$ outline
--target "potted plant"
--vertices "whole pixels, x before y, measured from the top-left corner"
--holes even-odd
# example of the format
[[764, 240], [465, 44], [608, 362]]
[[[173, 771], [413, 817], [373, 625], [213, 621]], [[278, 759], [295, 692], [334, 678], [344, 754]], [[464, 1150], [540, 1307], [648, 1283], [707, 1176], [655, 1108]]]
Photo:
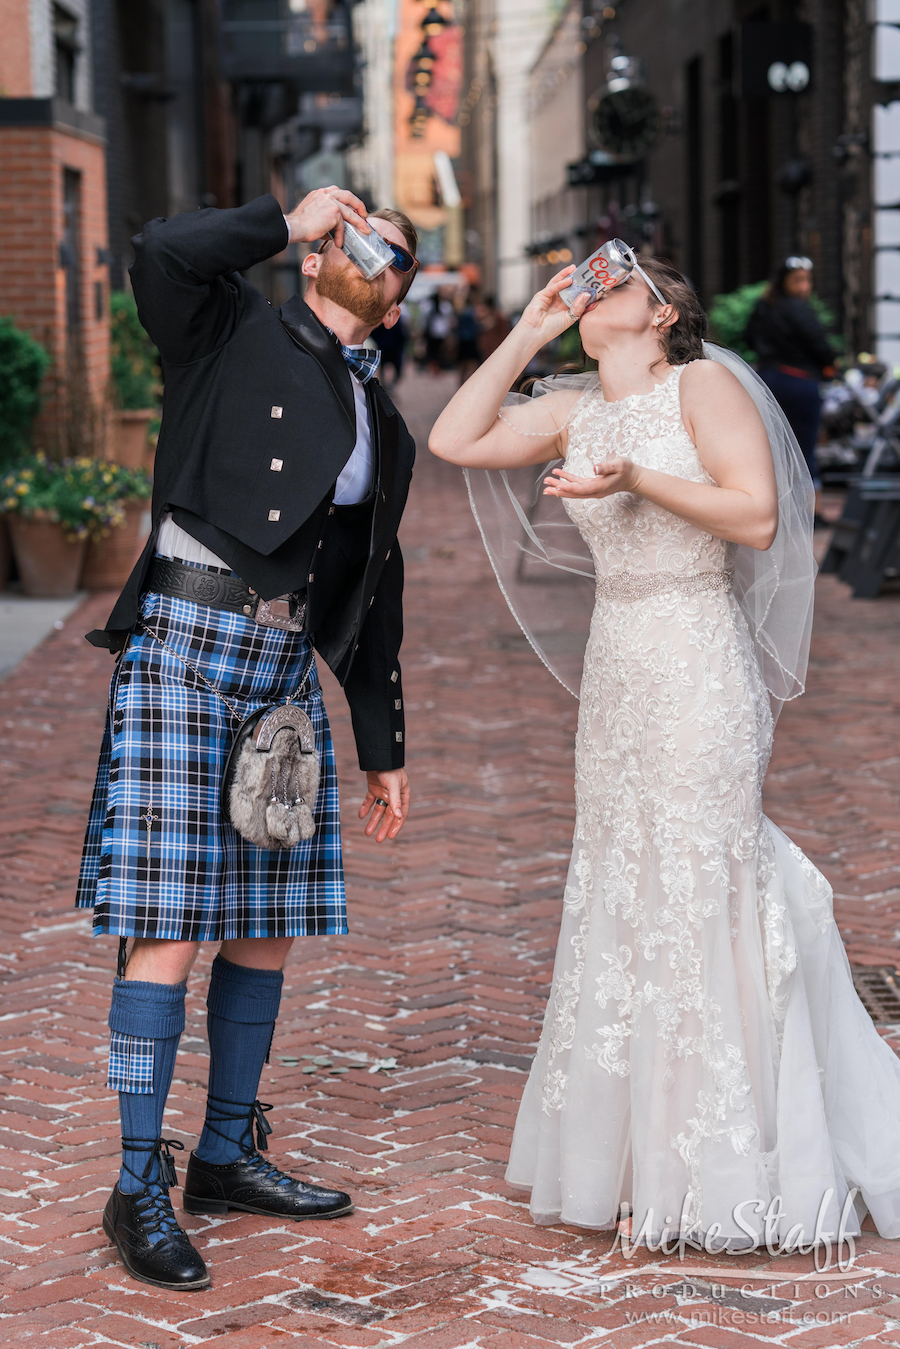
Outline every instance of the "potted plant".
[[71, 459], [55, 463], [39, 452], [23, 459], [0, 480], [0, 498], [7, 514], [12, 546], [25, 594], [31, 596], [69, 596], [76, 592], [89, 537], [98, 537], [124, 519], [120, 504], [93, 496], [97, 478], [97, 460]]
[[126, 291], [113, 291], [111, 295], [111, 371], [113, 414], [113, 434], [111, 440], [111, 457], [118, 463], [133, 470], [148, 466], [150, 424], [157, 418], [161, 387], [161, 370], [157, 351], [140, 322], [134, 297]]
[[121, 589], [140, 555], [146, 538], [145, 515], [152, 488], [150, 478], [145, 469], [135, 469], [103, 461], [95, 461], [94, 498], [109, 510], [108, 524], [99, 531], [92, 532], [87, 545], [80, 585], [87, 590]]
[[[10, 468], [29, 449], [31, 425], [40, 406], [42, 381], [50, 362], [49, 355], [41, 344], [17, 327], [11, 318], [0, 316], [0, 473]], [[9, 575], [10, 543], [5, 516], [0, 516], [0, 591], [6, 587]]]

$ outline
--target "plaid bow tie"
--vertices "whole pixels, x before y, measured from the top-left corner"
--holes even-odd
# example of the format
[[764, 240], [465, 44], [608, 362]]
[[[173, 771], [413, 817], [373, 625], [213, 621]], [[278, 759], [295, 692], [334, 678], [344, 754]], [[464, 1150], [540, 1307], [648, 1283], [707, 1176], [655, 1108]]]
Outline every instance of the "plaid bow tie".
[[346, 346], [342, 344], [341, 348], [342, 354], [348, 367], [357, 377], [365, 385], [376, 373], [379, 367], [382, 353], [377, 347], [355, 346]]

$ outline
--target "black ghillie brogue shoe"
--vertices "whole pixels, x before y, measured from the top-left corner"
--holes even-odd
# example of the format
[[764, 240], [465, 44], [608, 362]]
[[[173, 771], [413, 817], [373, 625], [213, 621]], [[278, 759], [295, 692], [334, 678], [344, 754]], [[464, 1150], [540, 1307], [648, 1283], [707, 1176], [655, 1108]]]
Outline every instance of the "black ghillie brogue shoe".
[[[202, 1290], [210, 1287], [211, 1281], [204, 1262], [178, 1224], [168, 1194], [169, 1185], [176, 1183], [174, 1163], [168, 1148], [184, 1146], [175, 1140], [122, 1139], [123, 1146], [133, 1151], [146, 1151], [151, 1154], [143, 1175], [135, 1178], [144, 1181], [144, 1188], [136, 1193], [123, 1193], [117, 1184], [112, 1191], [103, 1215], [103, 1231], [116, 1247], [127, 1272], [135, 1278], [153, 1285], [170, 1289]], [[149, 1181], [155, 1155], [159, 1164], [159, 1180]]]
[[[235, 1210], [295, 1220], [336, 1218], [352, 1212], [352, 1201], [346, 1193], [314, 1185], [287, 1174], [265, 1160], [253, 1146], [253, 1124], [257, 1131], [257, 1147], [267, 1149], [266, 1135], [272, 1132], [264, 1114], [273, 1108], [257, 1101], [249, 1104], [216, 1102], [214, 1122], [243, 1119], [248, 1122], [239, 1146], [248, 1148], [237, 1161], [221, 1164], [206, 1162], [192, 1152], [189, 1159], [183, 1194], [183, 1207], [187, 1213], [219, 1215]], [[229, 1137], [214, 1127], [207, 1114], [207, 1126], [221, 1137]]]

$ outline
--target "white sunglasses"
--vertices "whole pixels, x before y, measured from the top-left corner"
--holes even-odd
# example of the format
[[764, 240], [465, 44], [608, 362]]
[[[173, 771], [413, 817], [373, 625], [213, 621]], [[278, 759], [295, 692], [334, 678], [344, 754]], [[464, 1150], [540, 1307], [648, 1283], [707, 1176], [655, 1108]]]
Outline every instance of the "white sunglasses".
[[669, 303], [655, 284], [641, 266], [636, 261], [633, 266], [633, 270], [642, 278], [656, 298], [664, 305], [668, 305]]

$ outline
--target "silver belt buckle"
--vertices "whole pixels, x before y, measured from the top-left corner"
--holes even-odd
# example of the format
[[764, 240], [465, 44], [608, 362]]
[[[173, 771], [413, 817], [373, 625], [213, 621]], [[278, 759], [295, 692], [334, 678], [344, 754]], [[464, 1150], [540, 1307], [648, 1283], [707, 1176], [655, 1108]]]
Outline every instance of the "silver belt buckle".
[[255, 609], [251, 616], [258, 625], [293, 632], [303, 632], [306, 610], [306, 601], [299, 602], [296, 596], [286, 595], [267, 601], [258, 596]]

